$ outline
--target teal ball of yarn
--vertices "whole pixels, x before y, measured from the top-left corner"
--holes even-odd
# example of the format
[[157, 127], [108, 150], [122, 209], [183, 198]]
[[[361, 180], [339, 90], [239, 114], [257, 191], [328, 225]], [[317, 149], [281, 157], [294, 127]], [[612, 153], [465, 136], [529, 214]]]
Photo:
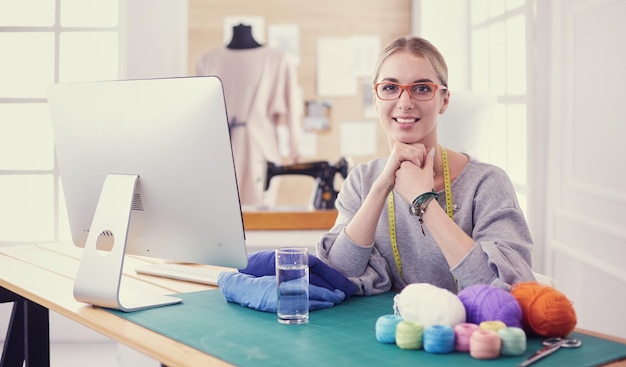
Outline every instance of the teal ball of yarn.
[[422, 348], [424, 327], [419, 322], [407, 321], [403, 321], [398, 323], [396, 327], [396, 345], [402, 349], [418, 349]]
[[391, 315], [386, 315], [380, 316], [377, 320], [375, 327], [376, 335], [377, 340], [382, 343], [386, 343], [391, 344], [396, 343], [396, 325], [402, 321], [401, 316]]
[[500, 337], [502, 341], [501, 348], [501, 355], [506, 356], [517, 356], [521, 355], [525, 353], [527, 348], [527, 340], [525, 332], [521, 328], [517, 327], [508, 327], [497, 330], [497, 332]]
[[424, 332], [423, 341], [423, 347], [425, 351], [437, 354], [444, 354], [452, 352], [454, 350], [455, 340], [455, 336], [453, 328], [447, 325], [433, 325], [426, 328]]

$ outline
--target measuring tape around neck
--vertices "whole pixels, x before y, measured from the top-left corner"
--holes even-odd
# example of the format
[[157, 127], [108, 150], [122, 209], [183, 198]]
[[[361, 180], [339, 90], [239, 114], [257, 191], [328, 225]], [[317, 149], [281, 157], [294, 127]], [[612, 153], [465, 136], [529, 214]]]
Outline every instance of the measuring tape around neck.
[[[401, 279], [402, 277], [402, 264], [397, 244], [397, 240], [395, 220], [395, 209], [393, 191], [390, 191], [388, 198], [388, 210], [389, 232], [390, 240], [396, 265]], [[444, 182], [446, 201], [446, 211], [449, 217], [454, 221], [454, 216], [452, 200], [451, 181], [449, 165], [446, 149], [440, 145], [442, 155]]]

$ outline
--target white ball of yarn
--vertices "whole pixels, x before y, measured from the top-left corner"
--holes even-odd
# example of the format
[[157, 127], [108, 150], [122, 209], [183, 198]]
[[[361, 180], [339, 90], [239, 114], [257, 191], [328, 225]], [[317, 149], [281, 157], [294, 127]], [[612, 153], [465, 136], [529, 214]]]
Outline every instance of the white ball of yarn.
[[409, 321], [420, 322], [425, 328], [435, 325], [445, 325], [453, 327], [466, 321], [466, 311], [464, 306], [458, 296], [447, 290], [428, 283], [415, 283], [407, 286], [399, 294], [394, 297], [394, 308], [405, 321]]

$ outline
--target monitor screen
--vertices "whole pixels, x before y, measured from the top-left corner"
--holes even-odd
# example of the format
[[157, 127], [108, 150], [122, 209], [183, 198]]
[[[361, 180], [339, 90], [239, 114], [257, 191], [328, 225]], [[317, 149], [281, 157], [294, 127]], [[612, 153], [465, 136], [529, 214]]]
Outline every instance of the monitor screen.
[[[243, 223], [228, 127], [228, 121], [221, 81], [216, 76], [115, 81], [62, 83], [51, 85], [48, 94], [56, 151], [73, 241], [76, 246], [86, 246], [97, 208], [103, 222], [98, 228], [97, 244], [99, 249], [111, 246], [106, 242], [120, 242], [120, 231], [112, 231], [107, 226], [115, 221], [128, 223], [125, 245], [125, 253], [161, 258], [174, 261], [201, 263], [239, 268], [245, 267], [247, 260]], [[129, 213], [123, 209], [126, 204], [116, 204], [130, 184], [107, 184], [109, 195], [104, 195], [105, 180], [135, 176]]]

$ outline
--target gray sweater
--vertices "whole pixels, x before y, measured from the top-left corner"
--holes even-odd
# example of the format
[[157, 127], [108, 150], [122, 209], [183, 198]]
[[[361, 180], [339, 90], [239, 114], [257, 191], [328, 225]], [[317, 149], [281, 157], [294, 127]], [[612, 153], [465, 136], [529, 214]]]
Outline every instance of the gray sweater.
[[[412, 283], [429, 283], [456, 293], [465, 287], [475, 284], [490, 284], [507, 289], [516, 282], [535, 280], [531, 269], [532, 255], [532, 239], [522, 211], [519, 206], [513, 186], [507, 174], [498, 167], [477, 161], [470, 157], [468, 164], [451, 184], [454, 210], [454, 222], [476, 242], [461, 262], [451, 269], [439, 248], [424, 224], [425, 237], [416, 217], [409, 214], [408, 203], [394, 191], [394, 200], [397, 244], [402, 264], [402, 278], [400, 278], [391, 247], [387, 206], [383, 209], [378, 222], [373, 247], [363, 247], [353, 242], [345, 233], [345, 228], [355, 215], [386, 163], [386, 159], [378, 159], [356, 166], [347, 177], [337, 198], [336, 205], [338, 215], [335, 225], [323, 236], [316, 249], [317, 256], [340, 271], [359, 287], [359, 295], [373, 295], [394, 289], [399, 290]], [[437, 201], [445, 209], [445, 194], [442, 190]]]

